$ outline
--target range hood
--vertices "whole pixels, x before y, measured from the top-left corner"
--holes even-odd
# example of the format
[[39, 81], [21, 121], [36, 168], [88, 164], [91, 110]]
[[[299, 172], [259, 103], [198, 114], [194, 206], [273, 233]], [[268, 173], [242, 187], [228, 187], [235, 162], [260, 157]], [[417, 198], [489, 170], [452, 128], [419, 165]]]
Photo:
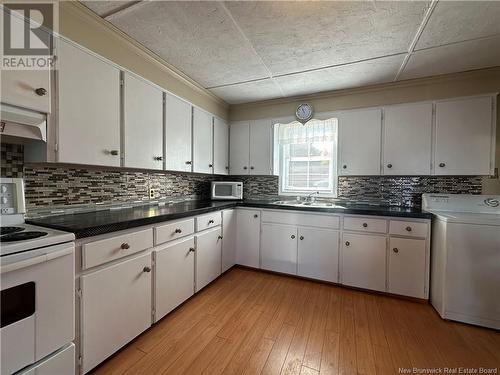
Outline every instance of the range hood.
[[46, 115], [38, 112], [2, 103], [0, 104], [1, 112], [0, 135], [2, 135], [38, 140], [46, 142], [47, 138], [47, 119]]

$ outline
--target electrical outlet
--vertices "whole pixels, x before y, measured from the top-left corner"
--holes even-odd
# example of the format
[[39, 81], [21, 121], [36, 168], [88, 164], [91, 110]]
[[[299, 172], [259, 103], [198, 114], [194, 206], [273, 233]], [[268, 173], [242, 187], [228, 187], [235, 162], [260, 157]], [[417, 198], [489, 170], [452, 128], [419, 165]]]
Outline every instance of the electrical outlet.
[[157, 193], [157, 189], [150, 188], [149, 191], [149, 195], [150, 199], [154, 199]]

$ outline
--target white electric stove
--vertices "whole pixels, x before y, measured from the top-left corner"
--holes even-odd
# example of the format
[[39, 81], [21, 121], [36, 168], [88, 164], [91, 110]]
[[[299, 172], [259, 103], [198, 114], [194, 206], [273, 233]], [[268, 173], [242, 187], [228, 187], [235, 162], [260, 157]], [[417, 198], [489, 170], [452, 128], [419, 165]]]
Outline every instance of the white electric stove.
[[500, 329], [500, 298], [498, 298], [498, 288], [500, 284], [500, 195], [423, 194], [422, 209], [434, 214], [432, 227], [431, 268], [431, 302], [442, 318], [493, 328]]
[[24, 185], [22, 179], [12, 178], [2, 178], [0, 182], [0, 205], [1, 209], [0, 222], [0, 306], [2, 319], [0, 327], [0, 338], [1, 356], [0, 371], [1, 375], [42, 373], [53, 374], [75, 374], [75, 351], [73, 342], [75, 326], [75, 275], [74, 234], [26, 224], [24, 222]]

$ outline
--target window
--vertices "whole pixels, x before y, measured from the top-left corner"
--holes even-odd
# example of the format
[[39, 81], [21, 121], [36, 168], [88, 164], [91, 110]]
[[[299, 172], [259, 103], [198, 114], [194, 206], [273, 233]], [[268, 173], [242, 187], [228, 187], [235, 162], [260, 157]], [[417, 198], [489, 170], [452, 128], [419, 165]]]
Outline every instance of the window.
[[275, 171], [279, 171], [280, 189], [280, 195], [304, 195], [317, 192], [324, 196], [336, 196], [337, 180], [336, 169], [337, 118], [325, 120], [311, 120], [305, 125], [295, 121], [287, 124], [275, 124]]

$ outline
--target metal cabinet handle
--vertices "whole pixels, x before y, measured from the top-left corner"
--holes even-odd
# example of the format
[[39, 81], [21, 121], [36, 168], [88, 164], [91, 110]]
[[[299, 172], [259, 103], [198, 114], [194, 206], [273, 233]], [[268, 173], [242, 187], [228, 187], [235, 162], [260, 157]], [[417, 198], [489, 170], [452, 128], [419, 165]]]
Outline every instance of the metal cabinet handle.
[[226, 166], [225, 169], [228, 170], [229, 170], [229, 166]]
[[393, 252], [396, 253], [400, 252], [399, 251], [399, 249], [397, 248], [393, 248]]
[[387, 163], [387, 168], [392, 168], [392, 164], [390, 162], [388, 165]]
[[161, 156], [155, 156], [153, 159], [156, 161], [162, 161], [163, 159], [163, 157]]
[[295, 239], [295, 235], [291, 235], [291, 239]]
[[218, 240], [222, 240], [223, 238], [223, 236], [219, 235], [218, 238]]
[[348, 241], [346, 241], [345, 244], [346, 246], [350, 246], [350, 242]]
[[127, 243], [122, 243], [120, 247], [125, 250], [130, 248], [130, 245]]
[[33, 91], [35, 91], [36, 95], [40, 96], [44, 96], [47, 95], [48, 92], [47, 91], [45, 88], [37, 88]]
[[367, 223], [363, 223], [362, 226], [365, 228], [367, 228], [368, 224]]
[[248, 169], [247, 166], [244, 166], [243, 169], [246, 170]]
[[182, 230], [180, 228], [176, 228], [174, 232], [177, 233], [182, 233]]
[[209, 168], [213, 168], [213, 164], [209, 164]]
[[304, 236], [300, 236], [299, 238], [300, 240], [304, 240]]
[[117, 150], [111, 150], [110, 149], [109, 154], [113, 156], [117, 156], [119, 155], [119, 151]]
[[146, 265], [143, 269], [143, 272], [147, 273], [151, 272], [151, 268], [147, 266]]
[[185, 164], [187, 165], [191, 165], [192, 163], [192, 161], [186, 161]]
[[195, 248], [191, 247], [189, 248], [189, 252], [195, 252]]
[[342, 168], [345, 169], [347, 168], [347, 165], [343, 165]]
[[213, 224], [214, 222], [214, 220], [210, 219], [208, 222], [208, 224]]
[[443, 168], [443, 166], [444, 168], [446, 164], [442, 162], [443, 163], [439, 163], [439, 167]]
[[254, 166], [251, 166], [250, 169], [253, 170], [254, 170]]
[[411, 232], [412, 230], [413, 229], [409, 226], [407, 226], [406, 229], [406, 231]]
[[254, 214], [253, 218], [254, 216], [254, 218], [258, 218], [258, 214]]

